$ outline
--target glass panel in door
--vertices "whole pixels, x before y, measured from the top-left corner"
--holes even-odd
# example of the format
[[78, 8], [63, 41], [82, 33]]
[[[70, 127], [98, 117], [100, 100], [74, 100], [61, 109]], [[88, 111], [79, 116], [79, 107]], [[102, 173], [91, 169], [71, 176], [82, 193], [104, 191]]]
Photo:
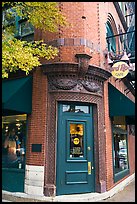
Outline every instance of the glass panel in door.
[[83, 130], [84, 132], [84, 128], [83, 124], [79, 123], [78, 124], [72, 123], [70, 125], [70, 158], [75, 157], [83, 157], [84, 155], [84, 134]]

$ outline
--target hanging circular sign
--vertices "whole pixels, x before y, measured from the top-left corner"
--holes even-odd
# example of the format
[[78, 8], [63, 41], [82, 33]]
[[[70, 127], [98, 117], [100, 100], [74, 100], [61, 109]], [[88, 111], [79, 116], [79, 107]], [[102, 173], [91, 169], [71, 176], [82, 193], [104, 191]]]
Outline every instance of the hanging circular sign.
[[116, 78], [123, 78], [127, 75], [129, 71], [129, 67], [128, 64], [122, 61], [118, 61], [120, 62], [116, 62], [112, 67], [112, 72], [111, 70], [112, 76], [114, 76]]
[[79, 138], [74, 138], [73, 142], [75, 145], [79, 144]]

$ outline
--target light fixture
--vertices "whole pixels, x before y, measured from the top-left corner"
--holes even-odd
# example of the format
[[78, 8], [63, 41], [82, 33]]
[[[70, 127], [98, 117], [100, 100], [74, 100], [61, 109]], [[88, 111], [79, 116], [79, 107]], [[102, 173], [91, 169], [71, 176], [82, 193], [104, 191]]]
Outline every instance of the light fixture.
[[113, 62], [110, 58], [109, 56], [109, 52], [108, 51], [107, 60], [108, 64], [111, 65], [113, 64]]
[[122, 61], [126, 61], [129, 62], [129, 58], [126, 52], [126, 50], [124, 50], [124, 53], [121, 59]]
[[20, 127], [20, 123], [16, 123], [16, 126]]

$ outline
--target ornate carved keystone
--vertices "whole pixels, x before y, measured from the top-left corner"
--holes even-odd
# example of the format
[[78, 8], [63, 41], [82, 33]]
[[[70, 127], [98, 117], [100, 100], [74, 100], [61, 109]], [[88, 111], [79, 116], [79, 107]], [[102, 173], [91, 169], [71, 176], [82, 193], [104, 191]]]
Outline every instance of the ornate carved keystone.
[[85, 54], [77, 54], [75, 55], [77, 59], [78, 57], [78, 74], [79, 78], [83, 78], [86, 74], [88, 70], [89, 65], [89, 61], [92, 57], [92, 56]]

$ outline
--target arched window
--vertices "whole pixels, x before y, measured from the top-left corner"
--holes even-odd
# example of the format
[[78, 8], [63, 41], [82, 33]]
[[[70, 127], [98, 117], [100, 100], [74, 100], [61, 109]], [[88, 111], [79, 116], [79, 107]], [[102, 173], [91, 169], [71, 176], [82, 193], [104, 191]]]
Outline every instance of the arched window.
[[[113, 38], [107, 38], [107, 43], [108, 51], [116, 52], [116, 42], [115, 37], [111, 37]], [[106, 27], [106, 37], [114, 36], [114, 35], [111, 25], [110, 26], [109, 22], [107, 22]]]

